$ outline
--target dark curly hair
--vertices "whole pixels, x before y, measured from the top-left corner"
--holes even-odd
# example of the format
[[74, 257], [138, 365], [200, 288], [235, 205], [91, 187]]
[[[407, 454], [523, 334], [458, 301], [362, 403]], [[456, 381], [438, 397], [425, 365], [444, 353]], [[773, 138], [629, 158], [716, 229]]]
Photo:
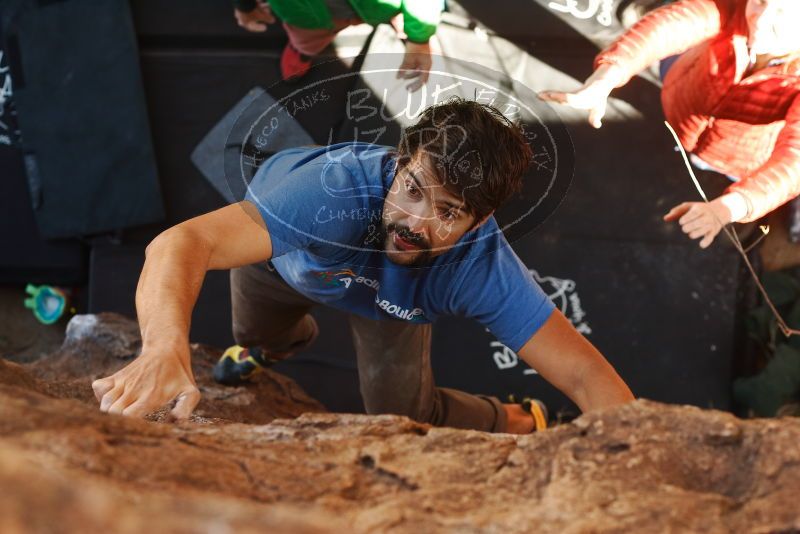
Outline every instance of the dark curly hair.
[[441, 184], [452, 194], [463, 198], [467, 210], [479, 221], [494, 211], [514, 194], [520, 191], [524, 173], [531, 163], [532, 151], [519, 126], [508, 119], [495, 107], [455, 97], [424, 110], [416, 124], [405, 129], [398, 147], [398, 170], [405, 166], [421, 152], [433, 167]]

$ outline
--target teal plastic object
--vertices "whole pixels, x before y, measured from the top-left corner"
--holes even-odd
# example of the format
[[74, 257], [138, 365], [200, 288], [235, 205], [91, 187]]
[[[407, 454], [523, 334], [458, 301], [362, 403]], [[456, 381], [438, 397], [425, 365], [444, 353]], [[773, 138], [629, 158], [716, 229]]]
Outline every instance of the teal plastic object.
[[26, 293], [31, 296], [25, 299], [25, 307], [31, 309], [37, 319], [42, 323], [47, 325], [52, 324], [58, 320], [63, 314], [66, 308], [67, 297], [61, 290], [47, 285], [37, 286], [29, 283], [26, 287]]

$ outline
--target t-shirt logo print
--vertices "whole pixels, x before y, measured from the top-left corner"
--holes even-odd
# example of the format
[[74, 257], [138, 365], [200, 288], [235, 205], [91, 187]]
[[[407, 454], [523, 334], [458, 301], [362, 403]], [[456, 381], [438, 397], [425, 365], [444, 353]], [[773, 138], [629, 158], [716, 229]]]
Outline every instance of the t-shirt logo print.
[[353, 280], [357, 276], [351, 269], [345, 269], [336, 272], [330, 271], [314, 271], [314, 275], [324, 284], [327, 286], [340, 287], [344, 285], [348, 289]]
[[[329, 287], [342, 287], [349, 288], [353, 282], [364, 285], [376, 291], [380, 288], [380, 283], [376, 280], [370, 279], [356, 274], [350, 268], [337, 271], [313, 271], [313, 275], [324, 284]], [[408, 309], [381, 298], [376, 293], [375, 304], [382, 310], [388, 314], [394, 316], [399, 319], [409, 321], [424, 321], [424, 311], [417, 307]]]
[[407, 309], [392, 303], [389, 300], [383, 299], [376, 295], [375, 302], [377, 306], [388, 314], [396, 317], [399, 319], [413, 322], [424, 320], [424, 311], [420, 308]]

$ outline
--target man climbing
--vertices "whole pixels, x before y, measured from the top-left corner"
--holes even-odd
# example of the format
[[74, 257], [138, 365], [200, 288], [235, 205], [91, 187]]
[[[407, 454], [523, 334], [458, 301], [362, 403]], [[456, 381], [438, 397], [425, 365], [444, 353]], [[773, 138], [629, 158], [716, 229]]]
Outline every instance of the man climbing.
[[365, 22], [372, 25], [391, 23], [398, 31], [399, 37], [405, 41], [405, 56], [398, 70], [398, 76], [411, 80], [408, 90], [413, 91], [425, 84], [432, 62], [429, 40], [435, 33], [444, 4], [442, 0], [272, 0], [268, 3], [261, 0], [234, 0], [234, 14], [238, 24], [249, 31], [265, 32], [268, 24], [276, 22], [275, 14], [281, 19], [289, 40], [283, 51], [280, 62], [281, 73], [284, 80], [296, 80], [305, 75], [312, 66], [313, 59], [329, 45], [338, 33], [349, 26]]
[[722, 196], [710, 202], [685, 202], [672, 208], [664, 217], [666, 221], [678, 221], [683, 231], [692, 239], [700, 239], [700, 247], [708, 247], [725, 223], [755, 221], [800, 194], [800, 2], [796, 0], [683, 0], [662, 7], [648, 14], [595, 59], [595, 70], [580, 89], [572, 93], [547, 91], [540, 94], [541, 98], [589, 111], [589, 121], [595, 128], [600, 127], [609, 94], [647, 66], [661, 60], [663, 80], [662, 102], [666, 118], [675, 129], [684, 148], [689, 151], [696, 166], [725, 174], [735, 181]]
[[441, 316], [457, 315], [476, 319], [585, 411], [631, 401], [632, 393], [606, 360], [551, 303], [507, 243], [493, 216], [494, 211], [519, 189], [532, 153], [520, 129], [493, 108], [459, 98], [428, 108], [413, 127], [406, 129], [397, 150], [363, 143], [346, 143], [327, 147], [291, 149], [277, 153], [263, 164], [253, 179], [244, 201], [190, 220], [165, 231], [149, 245], [135, 300], [144, 341], [141, 355], [124, 369], [92, 384], [103, 412], [141, 416], [176, 398], [173, 416], [188, 417], [200, 398], [190, 369], [188, 336], [191, 311], [207, 269], [231, 269], [234, 338], [238, 344], [219, 361], [214, 374], [225, 383], [241, 383], [256, 369], [287, 357], [313, 343], [318, 327], [309, 310], [320, 303], [348, 313], [358, 362], [361, 391], [367, 413], [395, 413], [436, 425], [523, 434], [544, 426], [537, 404], [531, 405], [534, 417], [518, 404], [502, 404], [496, 399], [434, 386], [430, 362], [432, 323]]

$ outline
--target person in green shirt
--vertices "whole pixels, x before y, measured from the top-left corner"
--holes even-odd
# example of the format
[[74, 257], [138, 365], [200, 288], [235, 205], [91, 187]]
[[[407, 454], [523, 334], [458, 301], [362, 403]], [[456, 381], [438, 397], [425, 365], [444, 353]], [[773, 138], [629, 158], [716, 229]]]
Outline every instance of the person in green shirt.
[[295, 80], [305, 75], [311, 67], [313, 58], [331, 43], [337, 33], [348, 26], [365, 22], [372, 25], [390, 22], [401, 14], [403, 22], [401, 38], [405, 38], [406, 48], [405, 56], [399, 68], [400, 76], [412, 80], [408, 90], [416, 90], [426, 82], [431, 64], [430, 38], [434, 35], [444, 6], [444, 0], [272, 0], [268, 3], [261, 0], [234, 0], [234, 14], [238, 24], [249, 31], [264, 32], [269, 24], [281, 20], [290, 40], [281, 56], [281, 72], [284, 80]]

